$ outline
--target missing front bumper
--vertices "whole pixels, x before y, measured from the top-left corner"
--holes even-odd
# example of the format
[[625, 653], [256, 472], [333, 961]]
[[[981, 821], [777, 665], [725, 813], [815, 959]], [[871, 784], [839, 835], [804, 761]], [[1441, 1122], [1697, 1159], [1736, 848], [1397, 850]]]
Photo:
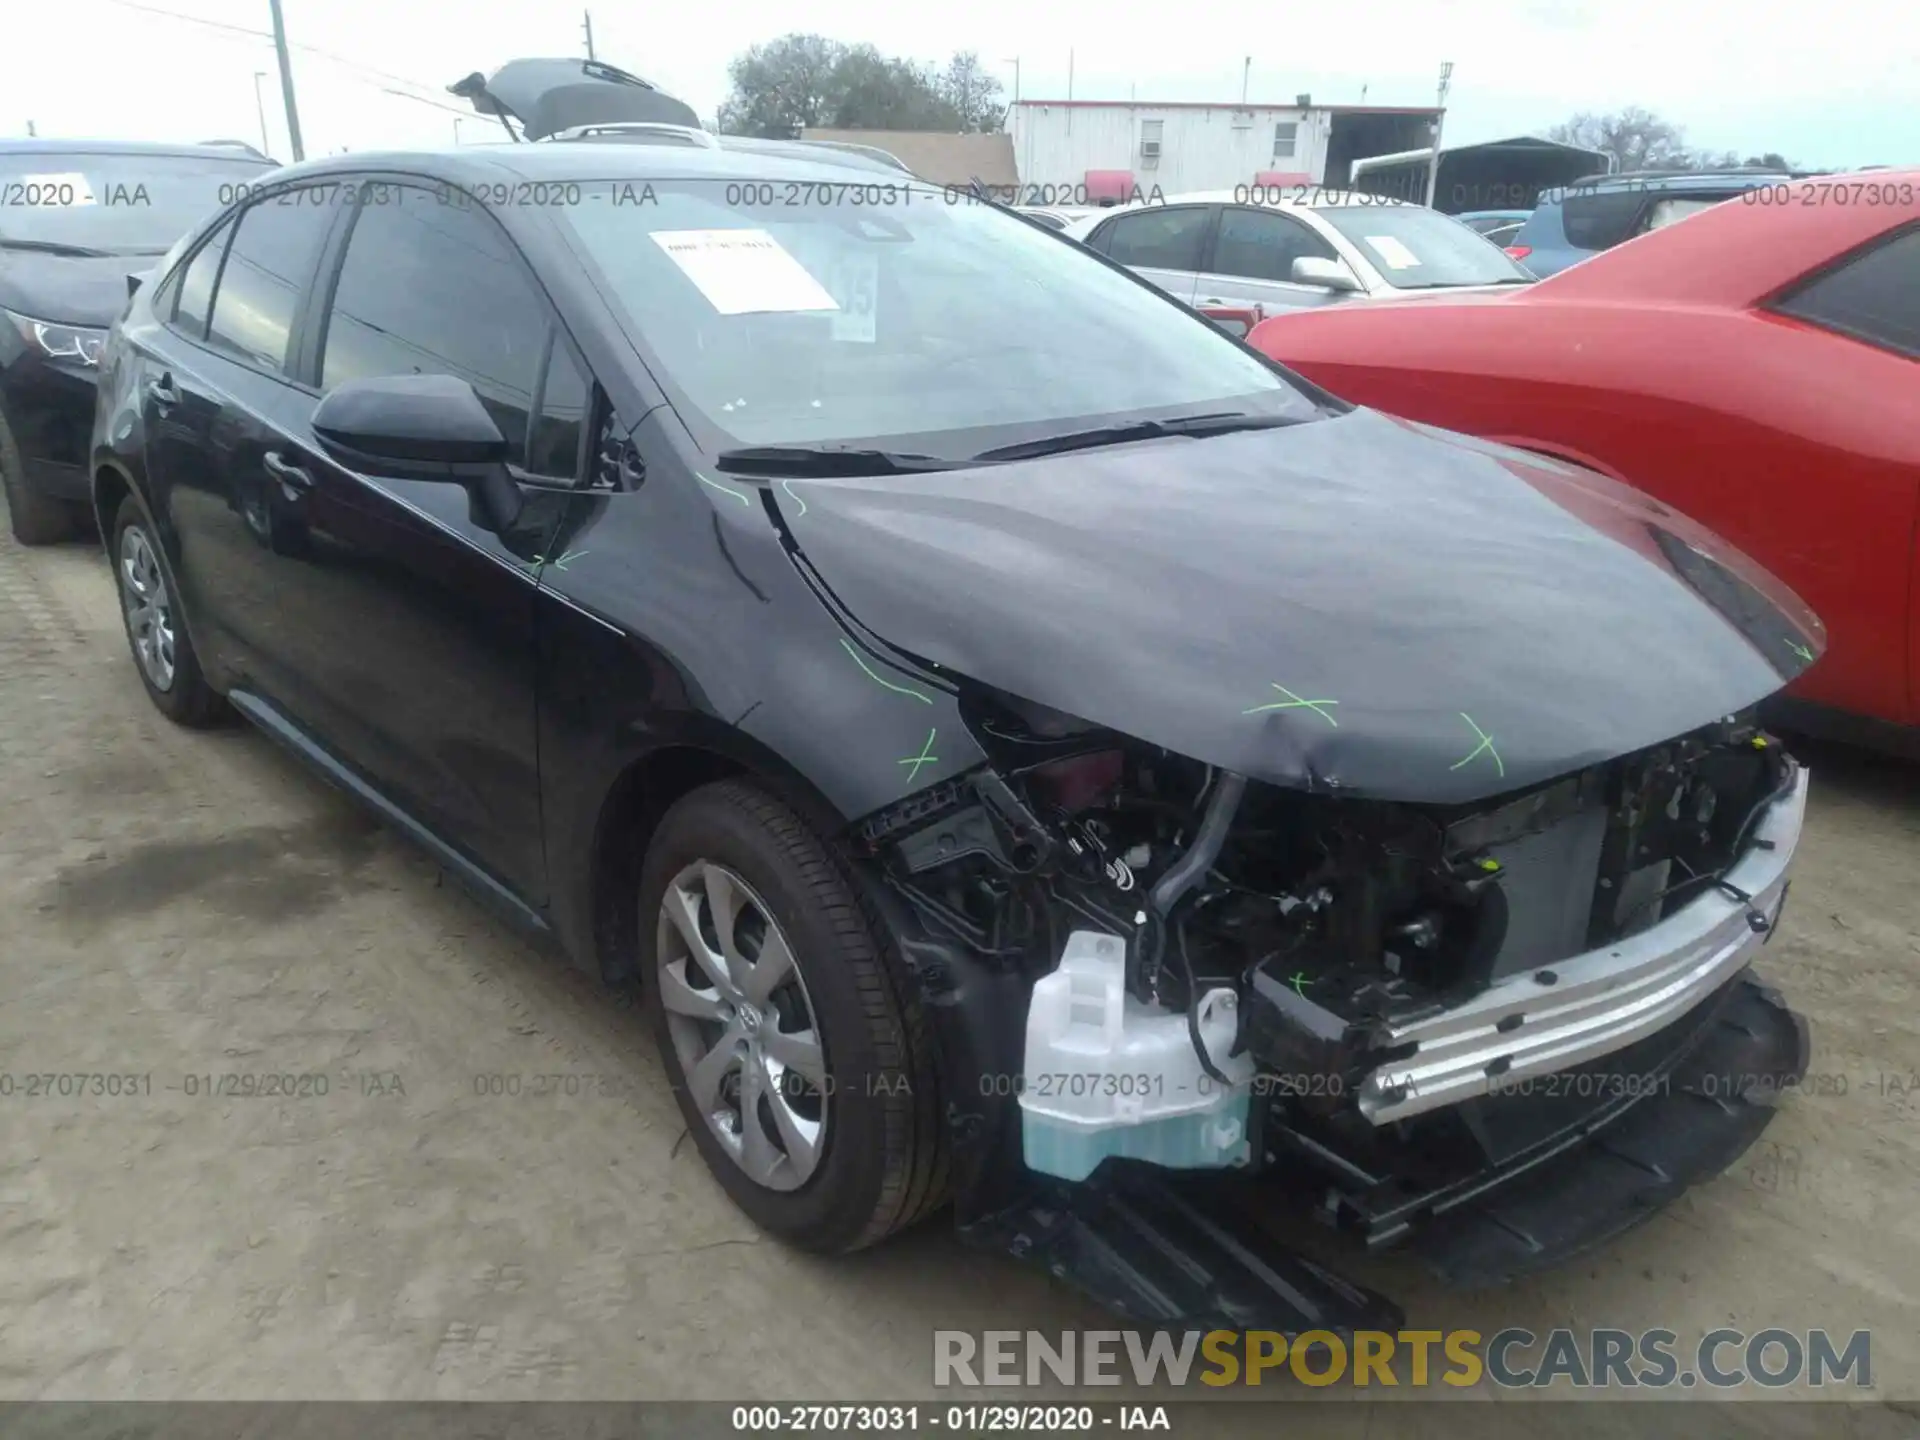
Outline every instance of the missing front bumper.
[[1770, 936], [1788, 885], [1788, 870], [1803, 827], [1808, 771], [1798, 768], [1789, 791], [1769, 806], [1756, 827], [1753, 844], [1716, 886], [1645, 931], [1532, 972], [1503, 979], [1462, 1005], [1384, 1028], [1376, 1043], [1410, 1052], [1368, 1074], [1356, 1097], [1360, 1112], [1377, 1126], [1506, 1089], [1612, 1053], [1663, 1029], [1700, 1004], [1746, 966]]

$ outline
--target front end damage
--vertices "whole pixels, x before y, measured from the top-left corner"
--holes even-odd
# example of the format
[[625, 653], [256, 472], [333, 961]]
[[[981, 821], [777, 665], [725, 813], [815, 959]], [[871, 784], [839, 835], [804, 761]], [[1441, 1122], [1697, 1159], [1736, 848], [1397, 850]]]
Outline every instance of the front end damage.
[[1745, 1151], [1807, 1065], [1805, 1027], [1747, 968], [1777, 924], [1804, 812], [1807, 773], [1743, 715], [1491, 800], [1408, 804], [1268, 784], [976, 686], [961, 701], [990, 763], [869, 816], [854, 843], [937, 1022], [960, 1227], [970, 1239], [1034, 1260], [1137, 1323], [1298, 1330], [1393, 1324], [1393, 1306], [1297, 1252], [1310, 1219], [1362, 1246], [1413, 1248], [1456, 1283], [1489, 1283], [1552, 1264], [1627, 1228]]

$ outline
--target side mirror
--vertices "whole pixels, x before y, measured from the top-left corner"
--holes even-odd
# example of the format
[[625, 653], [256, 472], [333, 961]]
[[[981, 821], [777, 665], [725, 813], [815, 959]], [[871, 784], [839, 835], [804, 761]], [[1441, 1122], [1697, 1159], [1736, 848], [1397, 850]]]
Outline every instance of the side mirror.
[[1298, 257], [1292, 263], [1290, 274], [1293, 283], [1311, 285], [1337, 292], [1354, 292], [1360, 289], [1359, 280], [1341, 260], [1316, 257]]
[[446, 374], [386, 376], [347, 382], [326, 393], [314, 411], [310, 425], [319, 444], [344, 466], [368, 474], [462, 484], [473, 498], [479, 520], [497, 529], [512, 525], [525, 499], [506, 471], [508, 443], [468, 382]]

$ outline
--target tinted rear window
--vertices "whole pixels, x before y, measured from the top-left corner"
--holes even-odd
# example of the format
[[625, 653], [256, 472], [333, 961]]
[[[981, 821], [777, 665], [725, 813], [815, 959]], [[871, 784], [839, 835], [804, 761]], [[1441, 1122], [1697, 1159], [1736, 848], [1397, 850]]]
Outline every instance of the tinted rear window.
[[1920, 225], [1911, 225], [1861, 251], [1834, 270], [1810, 282], [1779, 304], [1782, 311], [1900, 354], [1920, 359]]
[[1574, 247], [1589, 250], [1603, 250], [1619, 244], [1630, 236], [1635, 222], [1648, 197], [1640, 188], [1614, 191], [1577, 191], [1568, 195], [1563, 202], [1563, 228], [1568, 241]]
[[302, 197], [319, 192], [310, 189], [285, 192], [254, 203], [241, 216], [220, 275], [207, 340], [252, 361], [277, 369], [284, 364], [299, 300], [310, 277], [336, 210]]

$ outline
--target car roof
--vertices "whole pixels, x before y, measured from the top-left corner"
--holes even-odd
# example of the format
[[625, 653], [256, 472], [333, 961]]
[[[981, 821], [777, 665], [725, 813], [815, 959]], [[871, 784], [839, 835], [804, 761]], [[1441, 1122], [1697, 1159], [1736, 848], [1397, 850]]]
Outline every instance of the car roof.
[[47, 155], [51, 156], [108, 155], [130, 157], [200, 158], [231, 161], [255, 166], [272, 166], [273, 162], [237, 142], [205, 144], [167, 143], [131, 140], [118, 140], [33, 138], [29, 139], [0, 139], [0, 155]]
[[1741, 168], [1703, 171], [1637, 171], [1595, 176], [1541, 192], [1540, 200], [1543, 205], [1562, 202], [1570, 195], [1646, 191], [1724, 190], [1730, 185], [1757, 187], [1763, 185], [1785, 183], [1798, 177], [1782, 170]]
[[[1250, 208], [1303, 212], [1350, 208], [1375, 210], [1391, 207], [1426, 209], [1417, 203], [1364, 192], [1335, 190], [1318, 186], [1294, 187], [1307, 190], [1307, 198], [1297, 199], [1283, 195], [1253, 199], [1263, 188], [1242, 186], [1235, 190], [1217, 190], [1185, 192], [1099, 209], [1071, 221], [1062, 232], [1079, 239], [1110, 216], [1188, 205], [1222, 204]], [[1277, 191], [1284, 187], [1266, 187]]]
[[[663, 181], [679, 179], [834, 181], [844, 184], [851, 168], [878, 175], [886, 168], [879, 161], [842, 152], [798, 154], [769, 149], [695, 145], [598, 143], [587, 141], [546, 140], [537, 142], [485, 144], [403, 151], [358, 152], [299, 163], [276, 173], [276, 181], [344, 172], [385, 171], [427, 174], [454, 182], [493, 183], [505, 176], [532, 182], [603, 181]], [[895, 184], [930, 184], [898, 171], [887, 170]]]
[[[1680, 222], [1630, 239], [1528, 287], [1525, 304], [1622, 300], [1703, 308], [1744, 308], [1863, 244], [1920, 219], [1920, 169], [1889, 170], [1817, 176], [1781, 183], [1780, 203], [1759, 205], [1728, 202], [1709, 207]], [[1832, 192], [1845, 186], [1846, 198]]]
[[[1368, 192], [1318, 185], [1256, 186], [1189, 192], [1169, 195], [1119, 208], [1145, 208], [1183, 204], [1229, 204], [1260, 208], [1327, 209], [1331, 208], [1400, 206], [1425, 208], [1414, 202]], [[1303, 198], [1294, 198], [1294, 191], [1304, 192]]]

